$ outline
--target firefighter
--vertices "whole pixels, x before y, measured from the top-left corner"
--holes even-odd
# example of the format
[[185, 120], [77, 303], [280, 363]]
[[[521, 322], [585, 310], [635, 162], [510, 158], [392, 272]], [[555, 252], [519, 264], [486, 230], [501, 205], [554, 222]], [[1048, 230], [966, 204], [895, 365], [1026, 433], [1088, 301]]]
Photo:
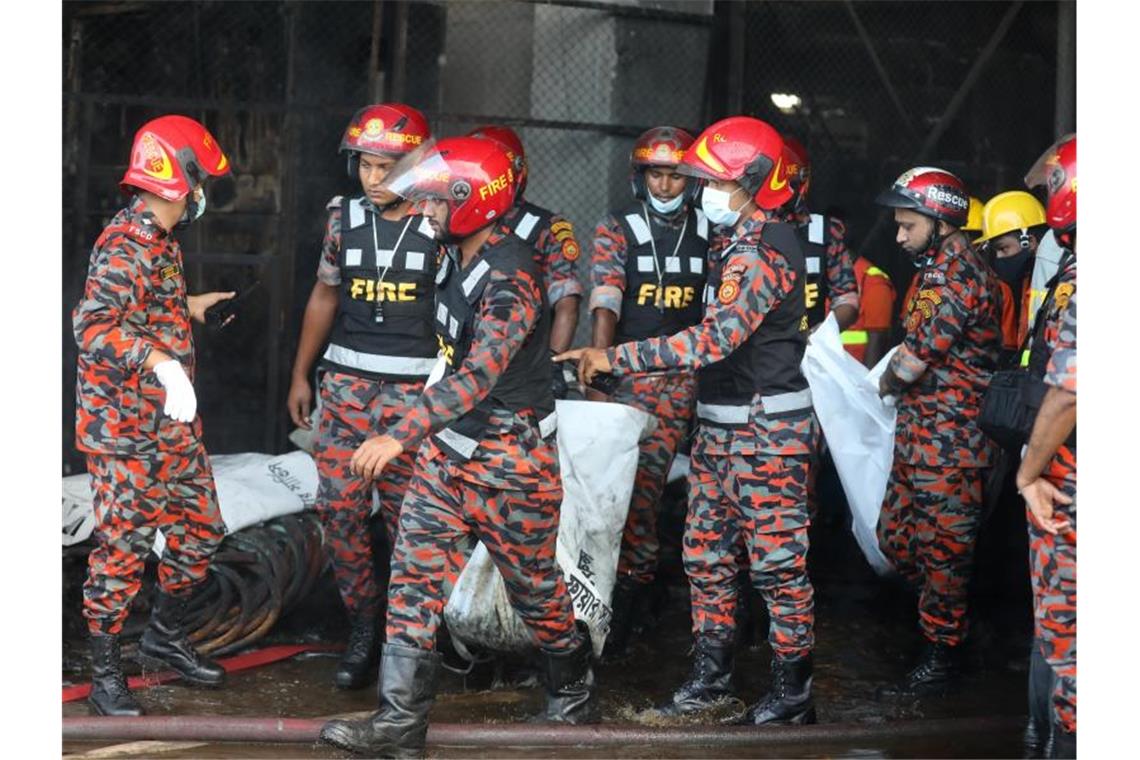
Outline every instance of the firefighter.
[[363, 688], [375, 679], [382, 594], [374, 576], [369, 523], [375, 486], [389, 546], [393, 545], [400, 505], [414, 466], [411, 451], [394, 461], [377, 483], [361, 481], [349, 471], [354, 449], [376, 430], [393, 424], [412, 406], [434, 364], [438, 350], [432, 326], [434, 283], [439, 248], [428, 220], [381, 185], [395, 161], [421, 145], [430, 135], [428, 123], [419, 111], [402, 103], [367, 105], [354, 114], [341, 139], [340, 152], [347, 154], [348, 174], [361, 183], [361, 194], [351, 198], [334, 197], [328, 204], [328, 219], [316, 278], [304, 315], [287, 402], [294, 425], [308, 430], [312, 392], [308, 378], [322, 346], [328, 343], [321, 360], [321, 411], [313, 451], [319, 478], [315, 509], [323, 526], [331, 567], [351, 624], [348, 643], [333, 676], [338, 688]]
[[1068, 135], [1049, 148], [1025, 177], [1028, 187], [1046, 186], [1046, 221], [1066, 250], [1035, 327], [1028, 365], [1030, 376], [1047, 387], [1016, 477], [1017, 490], [1026, 500], [1030, 543], [1029, 553], [1034, 605], [1035, 645], [1052, 670], [1054, 688], [1051, 698], [1052, 757], [1074, 758], [1076, 754], [1076, 555], [1077, 551], [1076, 472], [1076, 280], [1077, 164], [1075, 135]]
[[959, 228], [967, 221], [968, 196], [961, 180], [945, 170], [919, 166], [904, 173], [875, 202], [894, 209], [898, 243], [920, 266], [915, 295], [907, 306], [906, 336], [880, 379], [880, 395], [898, 398], [894, 461], [878, 525], [879, 545], [898, 573], [919, 590], [919, 622], [925, 645], [919, 661], [897, 685], [881, 690], [886, 695], [926, 693], [945, 689], [958, 673], [957, 656], [967, 633], [967, 587], [973, 564], [974, 547], [983, 510], [982, 486], [995, 449], [977, 425], [977, 415], [1001, 348], [999, 281]]
[[[1036, 311], [1031, 289], [1031, 274], [1034, 268], [1036, 253], [1043, 231], [1046, 227], [1045, 209], [1033, 195], [1024, 191], [1007, 191], [999, 194], [987, 201], [982, 212], [983, 222], [983, 234], [974, 241], [989, 256], [992, 267], [1009, 289], [1010, 310], [1012, 314], [1012, 326], [1006, 329], [1006, 345], [1018, 350], [1028, 335], [1031, 311]], [[1022, 366], [1028, 362], [1028, 351], [1017, 359], [1024, 359]], [[1036, 299], [1036, 306], [1040, 306], [1040, 299]]]
[[400, 527], [392, 557], [386, 637], [381, 661], [380, 709], [362, 721], [333, 720], [321, 728], [322, 741], [370, 756], [422, 752], [440, 668], [435, 640], [444, 605], [475, 544], [481, 540], [505, 581], [507, 595], [540, 649], [547, 695], [543, 719], [576, 723], [594, 720], [590, 638], [575, 621], [570, 595], [555, 556], [562, 490], [555, 437], [556, 415], [549, 379], [550, 313], [532, 248], [516, 236], [505, 233], [499, 221], [514, 204], [515, 182], [511, 157], [497, 141], [461, 136], [442, 140], [409, 159], [388, 180], [389, 190], [422, 203], [438, 237], [447, 244], [439, 273], [435, 326], [447, 366], [444, 377], [426, 389], [418, 401], [380, 435], [367, 439], [353, 455], [353, 471], [366, 481], [380, 475], [389, 463], [407, 451], [418, 451], [417, 467], [400, 514]]
[[855, 260], [854, 269], [859, 298], [858, 317], [846, 330], [842, 331], [840, 337], [845, 350], [867, 367], [872, 368], [880, 361], [890, 347], [890, 336], [896, 293], [889, 275], [864, 256]]
[[[568, 349], [576, 331], [583, 288], [575, 273], [576, 263], [580, 256], [580, 248], [569, 219], [524, 199], [529, 173], [522, 142], [515, 130], [505, 126], [485, 125], [471, 131], [468, 135], [496, 140], [506, 147], [515, 160], [515, 170], [519, 188], [515, 206], [503, 217], [502, 224], [508, 231], [534, 247], [536, 262], [542, 275], [547, 297], [553, 311], [550, 340], [552, 353]], [[566, 399], [568, 388], [561, 366], [551, 363], [552, 385], [556, 399]]]
[[695, 655], [691, 675], [659, 710], [667, 716], [706, 710], [731, 697], [739, 550], [747, 552], [752, 585], [766, 602], [770, 619], [769, 642], [773, 651], [771, 689], [749, 708], [742, 721], [749, 724], [814, 722], [812, 687], [814, 632], [814, 594], [807, 572], [808, 531], [807, 490], [810, 460], [819, 438], [809, 387], [799, 368], [808, 334], [805, 304], [805, 257], [793, 228], [774, 217], [792, 193], [775, 168], [781, 156], [782, 138], [768, 123], [750, 117], [734, 116], [715, 123], [702, 132], [684, 155], [680, 170], [705, 180], [700, 205], [715, 228], [702, 321], [674, 335], [624, 343], [608, 349], [578, 348], [555, 359], [578, 359], [581, 381], [590, 382], [598, 372], [623, 374], [688, 367], [698, 370], [697, 432], [691, 453], [690, 502], [683, 542], [684, 562], [690, 585]]
[[[590, 271], [591, 291], [589, 306], [593, 318], [592, 345], [599, 348], [678, 332], [701, 321], [709, 244], [709, 222], [702, 211], [692, 206], [691, 179], [678, 172], [678, 165], [694, 138], [677, 127], [663, 126], [649, 129], [636, 139], [630, 155], [630, 178], [634, 202], [607, 214], [596, 227]], [[657, 512], [668, 471], [681, 441], [688, 435], [696, 392], [696, 376], [691, 369], [625, 375], [610, 399], [637, 408], [658, 419], [654, 431], [640, 442], [638, 467], [623, 534], [612, 603], [613, 615], [604, 655], [608, 660], [625, 654], [636, 610], [648, 601], [647, 589], [655, 576], [658, 551]], [[595, 401], [607, 397], [591, 389], [586, 394]]]
[[230, 163], [211, 134], [199, 122], [181, 115], [166, 115], [145, 123], [134, 136], [130, 161], [119, 187], [130, 199], [103, 230], [92, 250], [84, 295], [71, 314], [78, 353], [76, 407], [76, 447], [86, 454], [94, 498], [96, 546], [89, 556], [83, 608], [90, 635], [93, 675], [89, 706], [97, 715], [138, 716], [144, 712], [127, 687], [120, 663], [120, 633], [142, 581], [145, 560], [160, 529], [166, 544], [158, 568], [156, 597], [139, 648], [141, 662], [172, 668], [190, 685], [221, 686], [225, 670], [196, 652], [183, 625], [188, 601], [206, 577], [208, 565], [225, 533], [192, 385], [195, 363], [191, 320], [205, 323], [205, 310], [234, 293], [187, 294], [181, 248], [173, 233], [202, 216], [207, 207], [206, 180], [228, 173]]
[[795, 227], [805, 253], [806, 278], [805, 285], [805, 303], [809, 328], [813, 329], [823, 322], [829, 312], [834, 312], [841, 331], [848, 329], [858, 318], [859, 296], [851, 254], [846, 243], [846, 225], [838, 218], [831, 215], [816, 214], [809, 211], [806, 198], [809, 191], [812, 170], [810, 157], [804, 146], [795, 137], [785, 136], [784, 149], [781, 159], [783, 167], [776, 170], [782, 171], [794, 195], [785, 207], [781, 220]]

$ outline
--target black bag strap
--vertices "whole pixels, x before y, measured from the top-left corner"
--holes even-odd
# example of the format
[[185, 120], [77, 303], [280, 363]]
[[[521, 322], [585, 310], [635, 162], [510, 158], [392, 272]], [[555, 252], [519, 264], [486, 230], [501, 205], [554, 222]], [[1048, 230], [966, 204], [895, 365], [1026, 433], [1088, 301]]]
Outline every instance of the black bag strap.
[[1018, 351], [1018, 357], [1030, 347], [1031, 342], [1037, 337], [1043, 333], [1044, 318], [1046, 308], [1052, 301], [1055, 291], [1059, 284], [1061, 276], [1069, 264], [1075, 259], [1075, 255], [1069, 249], [1065, 249], [1056, 272], [1047, 283], [1047, 293], [1036, 313], [1034, 320], [1034, 329], [1026, 335], [1021, 346]]

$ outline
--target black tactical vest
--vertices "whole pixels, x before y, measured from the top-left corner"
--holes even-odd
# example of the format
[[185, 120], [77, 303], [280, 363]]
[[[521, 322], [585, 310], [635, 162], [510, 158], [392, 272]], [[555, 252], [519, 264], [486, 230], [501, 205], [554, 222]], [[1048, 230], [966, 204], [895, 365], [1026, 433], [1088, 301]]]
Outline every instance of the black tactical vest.
[[[1043, 338], [1048, 315], [1056, 308], [1056, 291], [1063, 273], [1074, 265], [1071, 252], [1066, 251], [1058, 268], [1057, 273], [1049, 284], [1048, 295], [1039, 310], [1034, 321], [1027, 372], [1034, 381], [1025, 391], [1031, 406], [1039, 410], [1040, 405], [1048, 388], [1044, 381], [1052, 351]], [[1063, 443], [1075, 452], [1077, 442], [1076, 427]]]
[[330, 204], [331, 208], [341, 208], [341, 246], [338, 258], [341, 274], [341, 282], [337, 314], [323, 361], [324, 365], [355, 375], [377, 379], [421, 379], [429, 374], [439, 351], [432, 324], [434, 282], [439, 248], [426, 218], [416, 215], [397, 221], [384, 220], [366, 199], [362, 197]]
[[[793, 293], [766, 315], [759, 328], [726, 359], [698, 370], [698, 400], [700, 404], [721, 407], [746, 407], [757, 394], [772, 401], [764, 404], [767, 417], [801, 414], [811, 406], [807, 382], [800, 369], [808, 332], [804, 302], [805, 290], [797, 287]], [[804, 257], [794, 228], [790, 224], [769, 222], [763, 226], [762, 240], [786, 258], [799, 280], [803, 278], [805, 270]], [[719, 266], [710, 276], [705, 298], [714, 298], [721, 281]], [[726, 419], [717, 421], [727, 425], [747, 423], [747, 419]], [[740, 243], [735, 248], [738, 253], [747, 245], [755, 249], [751, 243]], [[722, 261], [728, 259], [734, 250], [730, 248], [724, 252]], [[700, 415], [706, 422], [713, 418]]]
[[647, 338], [674, 334], [700, 321], [703, 315], [702, 291], [706, 281], [709, 223], [702, 210], [688, 208], [682, 228], [673, 229], [665, 224], [654, 223], [654, 215], [649, 213], [650, 223], [646, 221], [646, 205], [640, 201], [615, 214], [627, 241], [626, 262], [626, 285], [615, 337], [615, 343], [639, 341]]
[[[551, 368], [549, 351], [550, 311], [545, 292], [540, 285], [542, 302], [539, 321], [487, 396], [472, 410], [435, 435], [436, 443], [451, 457], [462, 461], [470, 459], [478, 443], [487, 436], [490, 413], [495, 409], [507, 409], [516, 413], [526, 410], [532, 411], [545, 437], [553, 432], [554, 401], [550, 381]], [[542, 281], [529, 246], [520, 239], [505, 237], [472, 262], [466, 270], [460, 270], [452, 253], [444, 255], [436, 280], [437, 294], [434, 321], [439, 343], [447, 361], [446, 375], [452, 373], [462, 364], [470, 349], [482, 297], [492, 271], [509, 276], [520, 270], [525, 271], [538, 283]]]
[[826, 217], [819, 214], [811, 214], [807, 225], [797, 227], [796, 231], [803, 251], [805, 267], [805, 310], [810, 328], [824, 321], [827, 315], [826, 307], [829, 290], [826, 277], [827, 257], [827, 248], [832, 243]]

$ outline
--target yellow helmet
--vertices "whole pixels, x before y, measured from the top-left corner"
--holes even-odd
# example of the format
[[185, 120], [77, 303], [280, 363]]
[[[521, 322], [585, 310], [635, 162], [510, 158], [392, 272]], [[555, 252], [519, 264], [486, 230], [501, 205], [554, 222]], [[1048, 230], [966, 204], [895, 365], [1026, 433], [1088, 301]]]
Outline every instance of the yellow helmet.
[[1045, 210], [1041, 203], [1030, 193], [1022, 191], [1007, 191], [994, 196], [985, 205], [982, 212], [982, 222], [983, 234], [975, 242], [988, 241], [1012, 232], [1024, 233], [1030, 228], [1046, 224]]
[[969, 202], [967, 220], [966, 224], [960, 228], [963, 232], [980, 233], [983, 231], [983, 204], [977, 197], [969, 196]]

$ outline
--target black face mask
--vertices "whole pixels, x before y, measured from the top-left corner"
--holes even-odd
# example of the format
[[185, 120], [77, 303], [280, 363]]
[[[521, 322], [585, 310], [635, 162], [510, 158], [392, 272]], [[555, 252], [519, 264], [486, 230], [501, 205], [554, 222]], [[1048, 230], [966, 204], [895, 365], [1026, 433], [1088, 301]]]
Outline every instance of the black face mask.
[[1010, 284], [1019, 283], [1023, 278], [1033, 258], [1028, 249], [1023, 249], [1012, 256], [1001, 258], [995, 258], [993, 262], [993, 268], [1000, 278]]

